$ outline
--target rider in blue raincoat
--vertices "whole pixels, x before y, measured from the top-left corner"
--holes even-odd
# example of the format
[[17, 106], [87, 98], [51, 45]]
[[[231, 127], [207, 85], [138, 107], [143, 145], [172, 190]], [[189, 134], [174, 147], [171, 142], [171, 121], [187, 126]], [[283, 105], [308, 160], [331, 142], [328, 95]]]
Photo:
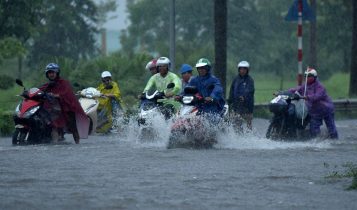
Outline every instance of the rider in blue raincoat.
[[217, 78], [211, 74], [211, 64], [209, 60], [205, 58], [200, 58], [195, 66], [198, 72], [198, 76], [194, 78], [190, 81], [189, 86], [195, 86], [198, 90], [199, 94], [204, 98], [205, 102], [201, 104], [199, 108], [201, 113], [214, 114], [222, 115], [225, 102], [223, 94], [223, 89], [221, 84], [218, 78]]

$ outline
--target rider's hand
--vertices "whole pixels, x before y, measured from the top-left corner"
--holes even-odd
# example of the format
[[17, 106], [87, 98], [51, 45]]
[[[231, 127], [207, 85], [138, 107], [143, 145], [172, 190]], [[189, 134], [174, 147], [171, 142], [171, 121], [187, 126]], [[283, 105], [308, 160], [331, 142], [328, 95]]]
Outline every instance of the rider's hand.
[[179, 95], [178, 95], [173, 98], [177, 101], [180, 101], [182, 97]]
[[49, 93], [47, 93], [50, 97], [59, 98], [59, 94]]
[[213, 101], [213, 98], [211, 97], [206, 97], [204, 98], [205, 102], [210, 103], [214, 102]]
[[142, 93], [137, 96], [139, 100], [140, 99], [144, 99], [145, 97], [145, 93]]
[[109, 94], [104, 94], [105, 97], [114, 97], [114, 95], [112, 94], [107, 93]]
[[166, 95], [164, 96], [168, 97], [172, 97], [174, 94], [171, 92], [169, 92], [164, 94]]

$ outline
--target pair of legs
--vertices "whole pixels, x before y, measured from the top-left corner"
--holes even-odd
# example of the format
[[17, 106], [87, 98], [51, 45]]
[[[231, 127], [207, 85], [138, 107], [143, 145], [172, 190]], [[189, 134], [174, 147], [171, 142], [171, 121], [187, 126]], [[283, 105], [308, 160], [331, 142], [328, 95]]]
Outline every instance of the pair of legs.
[[[72, 133], [73, 137], [74, 140], [76, 144], [79, 144], [80, 139], [76, 124], [75, 114], [74, 112], [65, 113], [67, 114], [67, 126], [68, 130]], [[64, 133], [63, 128], [53, 127], [52, 128], [51, 134], [52, 140], [52, 141], [56, 143], [60, 139], [62, 138]]]
[[338, 139], [338, 133], [335, 125], [334, 114], [335, 113], [329, 113], [323, 116], [311, 116], [310, 123], [310, 131], [311, 137], [315, 137], [319, 135], [321, 131], [320, 132], [320, 127], [323, 123], [323, 120], [325, 123], [328, 131], [329, 137], [329, 138], [334, 139]]
[[252, 125], [253, 113], [240, 113], [234, 112], [231, 116], [232, 121], [236, 128], [241, 131], [243, 129], [242, 124], [243, 126], [243, 122], [246, 122], [248, 130], [252, 131]]

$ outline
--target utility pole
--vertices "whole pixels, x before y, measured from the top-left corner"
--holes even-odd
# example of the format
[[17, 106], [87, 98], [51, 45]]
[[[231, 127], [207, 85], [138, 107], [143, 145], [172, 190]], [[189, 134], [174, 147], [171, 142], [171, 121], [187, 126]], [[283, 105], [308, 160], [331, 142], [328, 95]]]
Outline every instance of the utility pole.
[[[310, 46], [309, 59], [309, 63], [310, 67], [317, 68], [317, 26], [316, 21], [311, 21], [310, 24]], [[316, 0], [310, 0], [310, 5], [312, 10], [316, 15]]]
[[356, 86], [357, 80], [357, 3], [356, 1], [352, 1], [353, 8], [352, 11], [353, 20], [352, 21], [352, 38], [351, 57], [351, 63], [350, 76], [349, 95], [351, 97], [356, 97], [357, 95], [357, 84]]
[[224, 95], [225, 97], [226, 89], [226, 75], [227, 61], [226, 63], [227, 55], [227, 0], [215, 0], [214, 3], [214, 11], [215, 43], [215, 60], [214, 71], [216, 75], [220, 80], [224, 91]]
[[101, 52], [103, 56], [105, 56], [107, 51], [106, 35], [106, 29], [103, 28], [101, 31]]

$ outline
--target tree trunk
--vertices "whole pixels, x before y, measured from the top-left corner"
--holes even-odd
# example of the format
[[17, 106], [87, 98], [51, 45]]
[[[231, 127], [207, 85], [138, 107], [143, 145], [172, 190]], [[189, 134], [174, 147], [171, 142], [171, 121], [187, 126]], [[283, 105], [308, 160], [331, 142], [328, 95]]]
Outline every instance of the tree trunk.
[[[315, 68], [317, 68], [317, 37], [316, 33], [317, 29], [316, 25], [316, 21], [310, 21], [310, 43], [309, 62], [309, 66]], [[310, 3], [312, 11], [317, 15], [316, 2], [316, 0], [310, 0]]]
[[214, 16], [215, 38], [215, 61], [214, 70], [215, 74], [220, 80], [221, 81], [224, 92], [224, 96], [225, 96], [226, 84], [226, 71], [227, 65], [226, 61], [227, 57], [227, 0], [215, 0], [214, 3]]
[[22, 60], [23, 60], [21, 55], [19, 56], [18, 57], [18, 78], [21, 79], [22, 79]]
[[353, 12], [352, 29], [352, 40], [351, 59], [351, 63], [350, 78], [349, 95], [350, 97], [357, 96], [357, 51], [357, 3], [356, 1], [352, 1], [353, 9], [352, 14]]

